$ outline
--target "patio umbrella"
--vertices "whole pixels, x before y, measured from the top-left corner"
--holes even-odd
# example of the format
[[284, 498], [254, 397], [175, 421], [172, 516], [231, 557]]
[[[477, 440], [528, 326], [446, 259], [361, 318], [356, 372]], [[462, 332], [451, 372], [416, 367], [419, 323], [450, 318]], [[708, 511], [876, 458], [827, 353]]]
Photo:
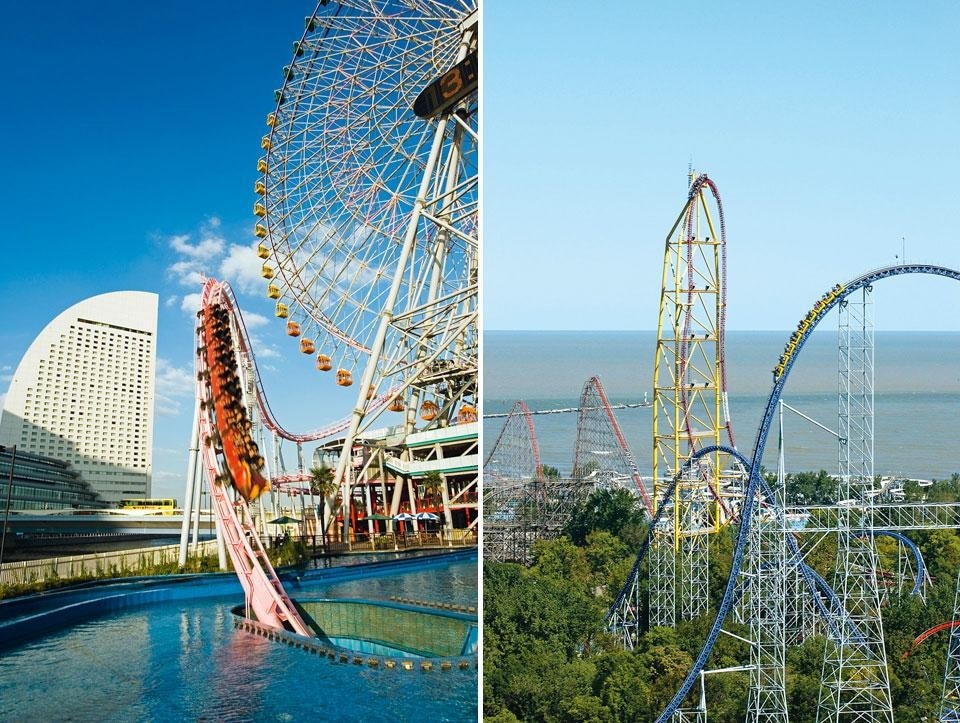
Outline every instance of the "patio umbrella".
[[276, 524], [280, 525], [295, 524], [299, 524], [301, 520], [293, 518], [286, 515], [284, 515], [268, 522], [268, 524]]
[[439, 516], [433, 513], [427, 512], [420, 512], [415, 515], [417, 520], [421, 520], [438, 521], [440, 520]]
[[409, 513], [404, 512], [396, 515], [393, 519], [400, 521], [411, 521], [415, 519], [415, 516]]

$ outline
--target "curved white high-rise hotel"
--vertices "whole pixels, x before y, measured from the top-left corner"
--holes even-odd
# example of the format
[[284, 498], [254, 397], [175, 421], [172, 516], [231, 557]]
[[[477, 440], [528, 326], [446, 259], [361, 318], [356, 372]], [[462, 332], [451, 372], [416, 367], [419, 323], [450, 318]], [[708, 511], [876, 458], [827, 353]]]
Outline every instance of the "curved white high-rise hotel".
[[106, 501], [115, 503], [124, 498], [140, 498], [150, 496], [158, 295], [140, 291], [120, 291], [95, 296], [75, 304], [51, 321], [32, 343], [17, 368], [7, 394], [0, 423], [0, 444], [12, 445], [29, 452], [70, 462]]

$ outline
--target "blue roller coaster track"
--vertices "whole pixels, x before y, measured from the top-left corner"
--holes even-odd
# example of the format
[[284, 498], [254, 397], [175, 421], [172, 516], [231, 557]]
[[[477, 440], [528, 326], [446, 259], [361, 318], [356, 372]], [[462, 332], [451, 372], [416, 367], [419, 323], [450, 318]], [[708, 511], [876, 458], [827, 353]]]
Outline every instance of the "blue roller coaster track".
[[927, 574], [925, 564], [921, 552], [915, 543], [909, 538], [902, 534], [893, 531], [879, 530], [874, 530], [874, 536], [882, 536], [889, 537], [899, 542], [911, 550], [914, 558], [916, 569], [915, 583], [910, 595], [916, 595], [920, 593]]
[[734, 551], [731, 569], [720, 608], [703, 646], [687, 676], [671, 701], [657, 719], [657, 723], [666, 723], [678, 709], [699, 677], [720, 633], [722, 624], [732, 608], [755, 506], [754, 500], [762, 483], [760, 467], [769, 434], [784, 387], [792, 369], [811, 333], [831, 309], [853, 292], [871, 286], [882, 279], [909, 274], [933, 275], [960, 281], [960, 272], [945, 267], [921, 264], [904, 264], [873, 270], [827, 293], [801, 323], [784, 356], [774, 373], [774, 382], [758, 432], [749, 471], [749, 479], [740, 518], [740, 526]]
[[[845, 616], [845, 611], [836, 593], [822, 577], [802, 561], [803, 556], [794, 534], [786, 537], [791, 554], [790, 565], [799, 565], [807, 587], [819, 612], [831, 630], [835, 632], [840, 622]], [[605, 621], [608, 626], [613, 621], [616, 611], [623, 607], [626, 597], [630, 594], [633, 580], [638, 574], [651, 545], [655, 528], [676, 489], [679, 474], [669, 487], [663, 503], [659, 506], [625, 584], [614, 602], [609, 609]], [[737, 450], [724, 445], [703, 447], [684, 464], [684, 470], [692, 466], [694, 462], [702, 457], [719, 451], [730, 455], [749, 470], [751, 463]], [[766, 505], [774, 510], [778, 517], [780, 524], [784, 524], [782, 509], [776, 504], [775, 497], [767, 482], [761, 478], [759, 484], [766, 500]], [[734, 593], [733, 603], [735, 604], [743, 592], [742, 588], [737, 588]], [[824, 603], [823, 596], [829, 601], [831, 608]]]

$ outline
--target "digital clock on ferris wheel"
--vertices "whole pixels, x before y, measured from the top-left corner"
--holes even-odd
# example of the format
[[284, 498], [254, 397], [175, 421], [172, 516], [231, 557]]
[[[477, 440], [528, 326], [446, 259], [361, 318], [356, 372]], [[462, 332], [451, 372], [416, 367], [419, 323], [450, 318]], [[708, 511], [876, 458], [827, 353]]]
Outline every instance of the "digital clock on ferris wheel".
[[472, 51], [462, 60], [423, 90], [414, 101], [413, 108], [415, 114], [420, 118], [427, 119], [448, 111], [454, 107], [462, 100], [478, 88], [478, 58], [477, 51]]

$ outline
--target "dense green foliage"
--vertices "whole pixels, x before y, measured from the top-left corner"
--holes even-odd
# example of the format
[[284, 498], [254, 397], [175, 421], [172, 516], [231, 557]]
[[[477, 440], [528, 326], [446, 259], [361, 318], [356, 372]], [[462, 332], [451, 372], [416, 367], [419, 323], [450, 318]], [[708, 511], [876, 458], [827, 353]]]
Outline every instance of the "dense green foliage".
[[[598, 490], [584, 503], [561, 538], [535, 542], [533, 564], [528, 568], [513, 564], [484, 563], [484, 719], [501, 723], [520, 720], [561, 722], [652, 721], [674, 694], [699, 651], [714, 615], [678, 624], [677, 629], [654, 628], [643, 634], [635, 651], [624, 652], [604, 630], [603, 617], [627, 577], [646, 531], [639, 502], [627, 494]], [[934, 636], [904, 659], [918, 633], [951, 618], [957, 572], [960, 568], [960, 538], [953, 530], [909, 533], [920, 548], [934, 582], [928, 590], [926, 603], [905, 593], [900, 600], [892, 589], [882, 611], [896, 720], [910, 721], [935, 718], [940, 698], [948, 634]], [[816, 636], [787, 649], [787, 694], [791, 720], [815, 720], [825, 640]], [[736, 672], [705, 676], [710, 723], [744, 720], [749, 674]], [[735, 530], [730, 527], [710, 539], [711, 611], [716, 611], [730, 570]], [[823, 472], [791, 476], [788, 488], [802, 495], [805, 504], [828, 502], [835, 495], [836, 481]], [[747, 664], [748, 646], [731, 636], [720, 635], [707, 667], [713, 669]], [[813, 548], [806, 561], [832, 582], [836, 551], [836, 536], [828, 535]], [[931, 500], [960, 500], [960, 478], [920, 490]], [[877, 544], [882, 570], [896, 570], [897, 541], [878, 537]], [[738, 634], [747, 634], [728, 618], [725, 629]], [[694, 707], [700, 691], [696, 686], [685, 707]]]
[[581, 546], [585, 544], [588, 534], [593, 531], [606, 531], [637, 547], [645, 534], [644, 521], [644, 510], [635, 496], [625, 489], [601, 489], [590, 495], [573, 514], [565, 532], [574, 543]]

